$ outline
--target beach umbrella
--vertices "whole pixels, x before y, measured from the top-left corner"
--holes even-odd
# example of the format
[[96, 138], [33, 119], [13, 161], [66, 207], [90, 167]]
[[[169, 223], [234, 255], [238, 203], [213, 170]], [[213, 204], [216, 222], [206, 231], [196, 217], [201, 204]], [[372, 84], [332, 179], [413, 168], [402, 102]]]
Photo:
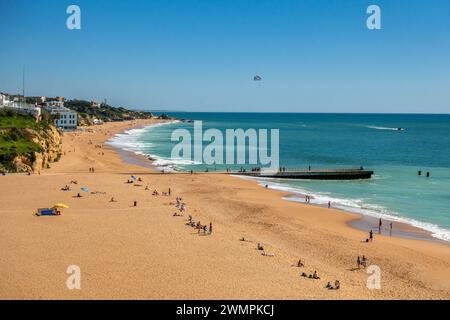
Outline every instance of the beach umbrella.
[[67, 208], [65, 209], [69, 208], [69, 206], [65, 204], [61, 203], [57, 203], [59, 204], [55, 204], [54, 207], [55, 208]]
[[88, 191], [89, 193], [89, 189], [85, 187], [82, 187], [81, 190], [87, 193]]
[[132, 178], [130, 179], [134, 180], [138, 180], [137, 179], [134, 175], [130, 177]]

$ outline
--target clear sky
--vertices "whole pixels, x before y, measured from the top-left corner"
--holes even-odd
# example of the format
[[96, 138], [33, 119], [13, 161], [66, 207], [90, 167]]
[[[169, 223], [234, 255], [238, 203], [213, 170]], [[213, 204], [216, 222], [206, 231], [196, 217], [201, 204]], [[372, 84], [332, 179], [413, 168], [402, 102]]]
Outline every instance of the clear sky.
[[[60, 0], [0, 0], [0, 91], [12, 93], [22, 91], [22, 65], [26, 68], [26, 95], [61, 96], [94, 100], [107, 99], [110, 104], [134, 108], [197, 111], [244, 111], [333, 112], [425, 112], [450, 113], [450, 0], [370, 0], [153, 0], [74, 0], [70, 1]], [[371, 4], [379, 5], [382, 13], [382, 30], [368, 30], [366, 26], [366, 9]], [[81, 30], [67, 30], [66, 25], [66, 9], [72, 3], [81, 7]], [[264, 79], [260, 83], [252, 80], [256, 73]]]

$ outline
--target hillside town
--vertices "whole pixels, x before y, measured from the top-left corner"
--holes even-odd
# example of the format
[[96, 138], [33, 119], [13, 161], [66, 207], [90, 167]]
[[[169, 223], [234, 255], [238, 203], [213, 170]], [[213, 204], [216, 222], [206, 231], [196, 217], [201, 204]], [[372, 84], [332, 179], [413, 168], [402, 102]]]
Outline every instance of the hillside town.
[[50, 115], [54, 123], [55, 127], [61, 130], [76, 130], [78, 126], [95, 125], [100, 125], [105, 122], [131, 120], [138, 119], [148, 119], [154, 117], [151, 112], [129, 110], [121, 107], [112, 107], [105, 102], [89, 101], [73, 99], [74, 100], [67, 100], [63, 97], [56, 97], [52, 98], [43, 96], [35, 97], [25, 97], [22, 95], [13, 95], [0, 92], [0, 110], [9, 110], [17, 114], [33, 116], [37, 122], [41, 121], [44, 113]]

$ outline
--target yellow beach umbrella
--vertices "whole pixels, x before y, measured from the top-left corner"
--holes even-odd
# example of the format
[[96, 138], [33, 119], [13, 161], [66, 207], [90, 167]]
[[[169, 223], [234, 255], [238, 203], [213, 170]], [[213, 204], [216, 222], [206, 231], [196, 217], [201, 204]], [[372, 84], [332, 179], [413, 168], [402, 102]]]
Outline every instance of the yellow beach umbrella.
[[65, 204], [61, 203], [57, 203], [59, 204], [55, 204], [54, 207], [57, 208], [69, 208], [69, 206]]

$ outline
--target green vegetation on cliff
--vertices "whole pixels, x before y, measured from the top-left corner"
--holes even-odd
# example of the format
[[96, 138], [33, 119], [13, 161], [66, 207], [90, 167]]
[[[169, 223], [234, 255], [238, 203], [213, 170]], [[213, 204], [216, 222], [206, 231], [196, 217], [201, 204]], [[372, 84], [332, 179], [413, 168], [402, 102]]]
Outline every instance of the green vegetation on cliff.
[[19, 115], [13, 112], [9, 111], [0, 110], [0, 171], [17, 171], [17, 165], [13, 162], [18, 158], [27, 159], [30, 164], [36, 161], [36, 153], [42, 153], [47, 143], [39, 144], [38, 141], [42, 136], [48, 136], [48, 132], [52, 131], [50, 121], [44, 121], [36, 122], [36, 119], [30, 116]]

